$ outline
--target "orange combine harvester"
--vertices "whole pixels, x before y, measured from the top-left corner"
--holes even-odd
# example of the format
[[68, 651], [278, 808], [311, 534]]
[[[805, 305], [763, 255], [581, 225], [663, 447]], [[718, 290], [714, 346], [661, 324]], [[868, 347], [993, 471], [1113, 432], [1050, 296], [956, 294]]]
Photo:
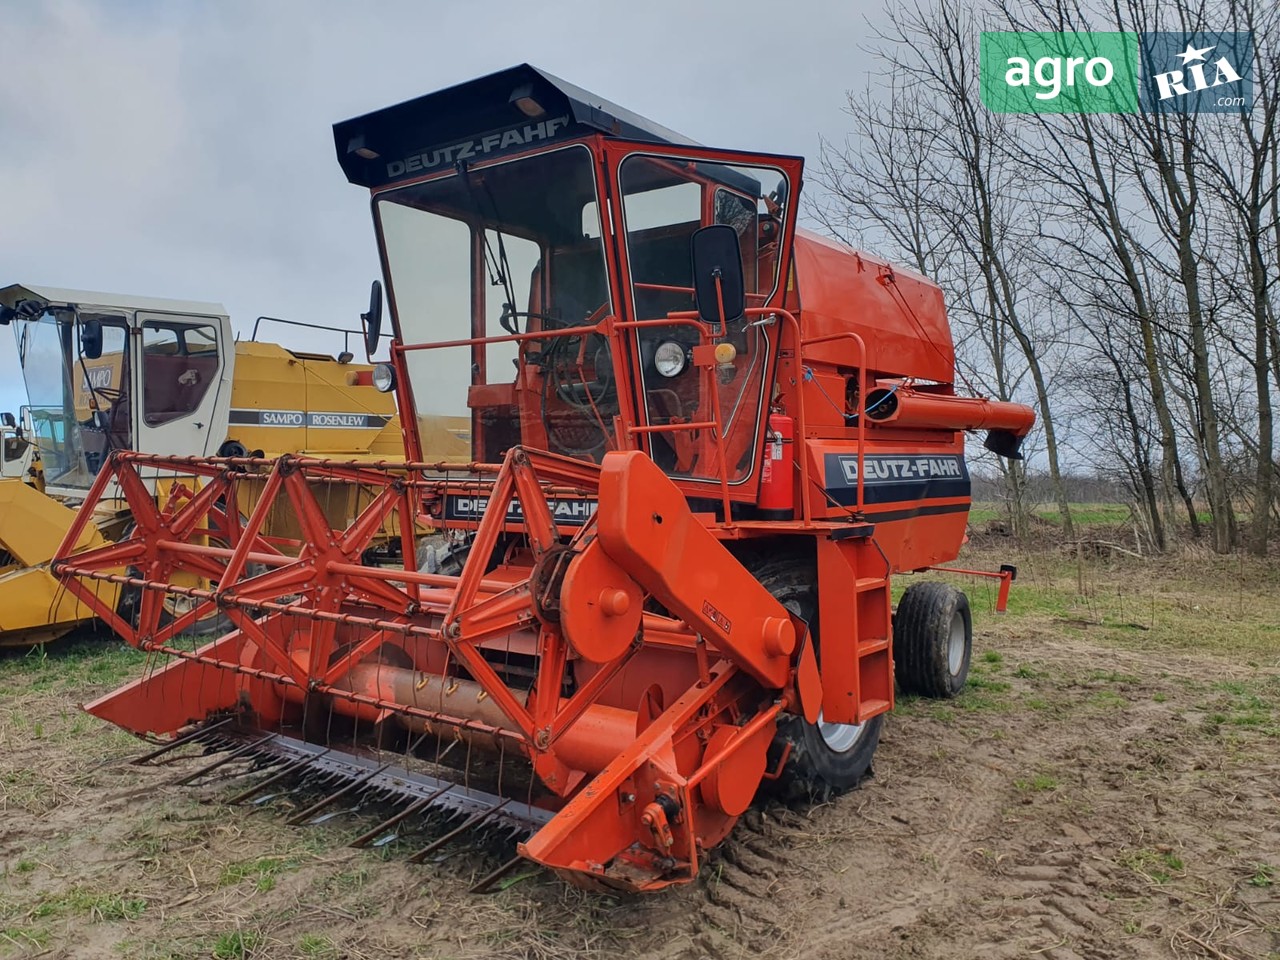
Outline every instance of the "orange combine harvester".
[[[172, 458], [120, 452], [103, 471], [55, 563], [68, 589], [156, 660], [145, 676], [86, 708], [128, 730], [222, 751], [209, 767], [255, 777], [236, 799], [264, 801], [310, 772], [337, 788], [294, 813], [297, 823], [397, 798], [409, 804], [355, 839], [360, 846], [404, 836], [413, 815], [438, 810], [445, 822], [412, 857], [422, 860], [470, 829], [499, 828], [519, 836], [518, 853], [583, 886], [645, 891], [693, 879], [706, 852], [725, 837], [768, 780], [790, 795], [830, 797], [865, 777], [896, 690], [952, 697], [966, 681], [972, 626], [964, 594], [935, 581], [913, 584], [892, 612], [889, 579], [956, 558], [971, 504], [963, 431], [984, 429], [987, 448], [1015, 458], [1035, 416], [1028, 407], [956, 395], [954, 349], [939, 287], [919, 275], [796, 229], [800, 158], [705, 148], [537, 69], [524, 65], [335, 125], [337, 156], [349, 180], [370, 189], [394, 332], [390, 363], [373, 371], [374, 385], [396, 393], [407, 461], [375, 464], [314, 459]], [[121, 490], [137, 518], [132, 536], [110, 546], [75, 552], [94, 504], [109, 489]], [[325, 518], [325, 487], [370, 491], [342, 529]], [[469, 458], [442, 447], [430, 425], [460, 415], [471, 421]], [[100, 580], [140, 587], [144, 599], [125, 615], [96, 600]], [[184, 636], [188, 624], [216, 606], [234, 628], [209, 644]], [[377, 566], [366, 550], [390, 521], [401, 534], [400, 564]], [[271, 510], [291, 510], [302, 534], [293, 540], [263, 535]], [[366, 323], [370, 347], [378, 343], [382, 299], [377, 283]], [[183, 617], [161, 617], [166, 595], [195, 599]], [[246, 476], [262, 493], [242, 507]]]

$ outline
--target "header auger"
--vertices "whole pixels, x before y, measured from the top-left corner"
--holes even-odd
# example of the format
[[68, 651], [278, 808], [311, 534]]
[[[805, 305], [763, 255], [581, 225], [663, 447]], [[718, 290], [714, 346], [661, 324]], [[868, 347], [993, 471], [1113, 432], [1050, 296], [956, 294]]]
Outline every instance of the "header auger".
[[[1024, 406], [955, 396], [953, 349], [938, 289], [922, 278], [795, 229], [799, 159], [707, 149], [526, 65], [335, 126], [335, 141], [348, 178], [371, 188], [395, 331], [391, 360], [373, 379], [395, 393], [405, 429], [405, 462], [113, 456], [89, 498], [118, 487], [139, 517], [132, 535], [111, 546], [77, 550], [83, 519], [68, 533], [56, 564], [68, 589], [159, 662], [146, 676], [86, 708], [126, 729], [229, 750], [204, 770], [274, 767], [236, 798], [261, 802], [309, 770], [336, 787], [293, 819], [327, 819], [338, 802], [373, 803], [396, 795], [410, 805], [355, 838], [360, 846], [401, 836], [410, 814], [444, 808], [449, 826], [412, 856], [422, 860], [466, 830], [492, 826], [523, 836], [518, 853], [581, 885], [643, 891], [690, 880], [769, 780], [790, 795], [828, 797], [865, 777], [896, 687], [946, 697], [962, 687], [971, 650], [968, 605], [959, 591], [932, 582], [909, 589], [893, 617], [889, 578], [955, 559], [970, 503], [962, 430], [986, 428], [990, 448], [1014, 456], [1034, 419]], [[203, 646], [158, 613], [166, 595], [186, 596], [193, 616], [218, 608], [233, 629]], [[470, 417], [470, 461], [437, 443], [430, 424], [442, 416]], [[143, 599], [123, 616], [98, 599], [100, 583], [129, 584]], [[399, 530], [402, 562], [377, 564], [366, 548], [379, 530]], [[322, 508], [326, 488], [361, 491], [344, 526]], [[265, 536], [268, 517], [283, 509], [296, 519], [297, 537]], [[144, 494], [160, 475], [174, 478], [160, 502]], [[376, 344], [380, 307], [365, 316]]]

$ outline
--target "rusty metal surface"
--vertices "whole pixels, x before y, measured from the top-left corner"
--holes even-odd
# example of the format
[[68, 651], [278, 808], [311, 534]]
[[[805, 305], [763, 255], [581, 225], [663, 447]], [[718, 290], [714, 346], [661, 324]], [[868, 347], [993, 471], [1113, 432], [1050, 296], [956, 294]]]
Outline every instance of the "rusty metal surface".
[[[340, 789], [344, 797], [357, 792], [361, 797], [387, 803], [413, 804], [427, 799], [426, 809], [441, 809], [468, 816], [480, 815], [526, 834], [533, 832], [552, 819], [552, 812], [518, 799], [499, 796], [472, 785], [388, 763], [385, 755], [379, 758], [307, 742], [282, 735], [264, 739], [261, 731], [238, 728], [221, 734], [232, 750], [249, 746], [246, 752], [297, 767], [290, 772], [301, 778], [321, 780], [333, 784], [333, 792], [324, 800], [332, 802]], [[328, 803], [309, 804], [308, 813]]]

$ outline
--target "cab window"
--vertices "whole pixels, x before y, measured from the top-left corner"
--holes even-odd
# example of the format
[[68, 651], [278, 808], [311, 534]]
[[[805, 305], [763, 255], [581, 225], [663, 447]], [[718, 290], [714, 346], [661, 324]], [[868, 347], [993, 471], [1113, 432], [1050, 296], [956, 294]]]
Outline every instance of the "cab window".
[[144, 422], [151, 426], [167, 423], [195, 413], [218, 375], [217, 328], [210, 325], [174, 324], [148, 320], [143, 326], [142, 345], [143, 404]]

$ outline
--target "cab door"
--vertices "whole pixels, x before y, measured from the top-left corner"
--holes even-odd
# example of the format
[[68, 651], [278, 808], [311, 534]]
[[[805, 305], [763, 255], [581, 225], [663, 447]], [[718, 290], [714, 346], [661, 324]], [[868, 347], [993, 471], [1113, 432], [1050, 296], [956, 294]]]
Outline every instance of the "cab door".
[[[609, 140], [605, 148], [613, 231], [619, 245], [620, 309], [625, 319], [642, 324], [629, 335], [630, 359], [641, 445], [687, 495], [706, 496], [724, 480], [731, 500], [756, 502], [765, 429], [780, 348], [797, 349], [793, 331], [768, 312], [786, 302], [803, 161], [799, 158], [676, 145], [658, 145]], [[748, 307], [757, 310], [714, 331], [683, 318], [664, 325], [663, 318], [695, 309], [689, 241], [696, 230], [715, 224], [731, 225], [738, 234]], [[723, 350], [713, 369], [699, 369], [693, 352], [705, 334]], [[712, 422], [717, 428], [694, 428]]]
[[214, 454], [225, 438], [226, 395], [230, 392], [227, 333], [224, 318], [138, 312], [135, 326], [138, 359], [137, 450], [161, 455], [202, 456]]

